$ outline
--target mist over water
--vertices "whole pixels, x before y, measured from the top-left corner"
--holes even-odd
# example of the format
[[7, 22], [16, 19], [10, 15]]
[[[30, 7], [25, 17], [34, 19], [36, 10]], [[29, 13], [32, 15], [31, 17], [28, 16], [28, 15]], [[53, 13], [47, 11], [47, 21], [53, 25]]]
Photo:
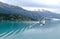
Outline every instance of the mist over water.
[[47, 20], [45, 25], [41, 26], [39, 25], [39, 21], [2, 21], [4, 22], [0, 21], [0, 39], [60, 39], [60, 20]]

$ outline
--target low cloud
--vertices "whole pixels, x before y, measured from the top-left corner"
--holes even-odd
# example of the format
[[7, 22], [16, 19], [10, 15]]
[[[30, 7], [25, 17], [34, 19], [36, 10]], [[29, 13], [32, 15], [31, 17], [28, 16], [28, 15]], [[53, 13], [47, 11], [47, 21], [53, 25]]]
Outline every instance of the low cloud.
[[55, 12], [60, 12], [60, 0], [0, 0], [0, 1], [13, 5], [25, 7], [36, 7], [45, 8], [53, 10], [55, 10]]

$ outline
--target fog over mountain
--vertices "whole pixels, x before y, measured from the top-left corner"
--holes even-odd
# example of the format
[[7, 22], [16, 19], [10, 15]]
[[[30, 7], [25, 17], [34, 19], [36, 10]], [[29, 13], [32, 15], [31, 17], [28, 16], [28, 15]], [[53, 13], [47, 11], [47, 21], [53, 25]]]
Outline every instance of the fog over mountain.
[[11, 14], [18, 14], [29, 17], [35, 20], [39, 20], [41, 17], [42, 16], [55, 18], [60, 18], [60, 14], [56, 14], [56, 13], [44, 10], [42, 11], [29, 11], [22, 8], [18, 6], [11, 5], [4, 3], [0, 2], [0, 13]]

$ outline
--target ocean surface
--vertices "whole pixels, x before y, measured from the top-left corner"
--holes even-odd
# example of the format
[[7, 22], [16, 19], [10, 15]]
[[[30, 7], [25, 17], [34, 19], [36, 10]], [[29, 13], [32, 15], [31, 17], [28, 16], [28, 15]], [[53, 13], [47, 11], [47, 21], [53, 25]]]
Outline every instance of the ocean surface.
[[45, 25], [41, 26], [40, 27], [39, 21], [0, 21], [0, 39], [60, 39], [60, 20], [54, 19], [50, 20], [46, 20], [46, 21]]

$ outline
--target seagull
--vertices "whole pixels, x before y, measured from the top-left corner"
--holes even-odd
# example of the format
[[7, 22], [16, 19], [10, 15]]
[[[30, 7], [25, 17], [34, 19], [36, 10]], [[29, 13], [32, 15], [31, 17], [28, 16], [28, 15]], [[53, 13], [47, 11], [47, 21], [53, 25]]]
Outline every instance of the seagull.
[[39, 23], [41, 27], [42, 26], [45, 25], [46, 19], [45, 21], [46, 18], [45, 17], [41, 17], [41, 19], [39, 19]]

